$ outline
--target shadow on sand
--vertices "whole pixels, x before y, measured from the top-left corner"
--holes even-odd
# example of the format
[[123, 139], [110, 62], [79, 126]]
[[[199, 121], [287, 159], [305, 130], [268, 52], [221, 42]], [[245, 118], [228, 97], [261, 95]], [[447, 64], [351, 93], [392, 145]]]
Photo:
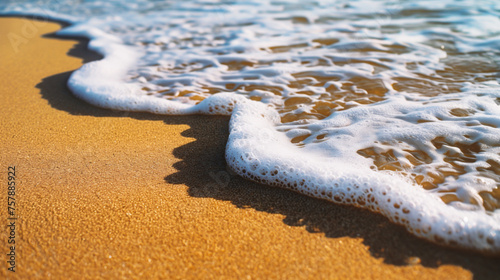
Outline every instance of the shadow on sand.
[[[128, 117], [141, 120], [163, 120], [166, 125], [184, 124], [191, 128], [182, 133], [182, 136], [195, 138], [195, 141], [176, 148], [173, 155], [182, 160], [174, 165], [178, 172], [165, 178], [166, 182], [172, 184], [183, 184], [189, 187], [188, 193], [193, 197], [207, 197], [230, 202], [239, 208], [251, 208], [273, 214], [284, 215], [283, 221], [286, 225], [304, 227], [310, 233], [321, 233], [330, 238], [349, 237], [362, 238], [374, 257], [383, 259], [386, 263], [396, 265], [410, 265], [408, 259], [419, 257], [421, 265], [428, 267], [436, 267], [447, 264], [460, 266], [472, 272], [475, 279], [493, 279], [500, 275], [500, 259], [487, 257], [474, 253], [445, 248], [430, 243], [412, 236], [403, 227], [390, 223], [384, 216], [353, 207], [340, 205], [303, 196], [287, 190], [265, 186], [242, 179], [227, 172], [224, 154], [228, 133], [228, 117], [206, 116], [163, 116], [144, 113], [127, 113], [95, 108], [72, 96], [63, 81], [67, 81], [72, 72], [66, 72], [45, 78], [37, 85], [43, 98], [54, 108], [75, 115], [89, 115], [99, 117]], [[87, 41], [80, 38], [78, 43], [67, 54], [79, 58], [85, 62], [100, 59], [99, 55], [89, 52], [86, 47]], [[53, 38], [53, 33], [45, 36]]]

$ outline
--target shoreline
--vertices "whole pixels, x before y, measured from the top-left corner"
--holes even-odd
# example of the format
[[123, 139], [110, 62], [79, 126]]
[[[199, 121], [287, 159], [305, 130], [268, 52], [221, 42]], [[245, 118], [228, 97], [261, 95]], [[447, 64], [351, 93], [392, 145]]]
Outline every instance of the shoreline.
[[[0, 273], [9, 279], [34, 278], [220, 278], [313, 278], [384, 278], [434, 279], [438, 278], [487, 279], [499, 274], [498, 259], [440, 247], [412, 236], [401, 227], [390, 223], [386, 218], [368, 211], [317, 200], [285, 190], [264, 186], [235, 177], [226, 172], [224, 153], [228, 130], [228, 118], [203, 116], [161, 116], [144, 113], [116, 112], [93, 107], [72, 96], [66, 86], [67, 77], [84, 62], [100, 58], [86, 49], [86, 41], [51, 36], [61, 26], [55, 23], [37, 24], [15, 17], [0, 17], [1, 33], [0, 50], [7, 58], [0, 67], [3, 79], [1, 116], [7, 131], [0, 138], [5, 151], [0, 157], [4, 166], [15, 165], [17, 173], [20, 224], [15, 235], [20, 245], [16, 248], [18, 271], [10, 274], [5, 267]], [[36, 32], [15, 50], [5, 36], [10, 33], [23, 35], [22, 26], [36, 26]]]

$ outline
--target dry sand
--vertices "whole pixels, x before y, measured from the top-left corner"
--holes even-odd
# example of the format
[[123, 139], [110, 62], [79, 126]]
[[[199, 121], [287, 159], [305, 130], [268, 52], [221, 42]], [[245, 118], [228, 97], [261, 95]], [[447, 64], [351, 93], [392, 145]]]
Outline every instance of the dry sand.
[[55, 39], [50, 33], [60, 29], [60, 24], [29, 21], [17, 18], [0, 18], [0, 104], [1, 134], [2, 204], [0, 208], [2, 223], [7, 223], [7, 167], [15, 165], [17, 180], [16, 273], [8, 272], [6, 261], [8, 230], [4, 227], [0, 234], [2, 259], [1, 279], [117, 279], [218, 278], [297, 279], [313, 278], [444, 279], [484, 279], [498, 277], [500, 273], [500, 259], [443, 248], [413, 237], [402, 228], [390, 223], [383, 217], [366, 211], [316, 200], [284, 190], [258, 185], [230, 175], [225, 171], [224, 150], [228, 132], [228, 118], [199, 116], [157, 116], [149, 114], [116, 112], [95, 108], [73, 97], [65, 86], [69, 74], [83, 63], [100, 57], [86, 50], [86, 41]]

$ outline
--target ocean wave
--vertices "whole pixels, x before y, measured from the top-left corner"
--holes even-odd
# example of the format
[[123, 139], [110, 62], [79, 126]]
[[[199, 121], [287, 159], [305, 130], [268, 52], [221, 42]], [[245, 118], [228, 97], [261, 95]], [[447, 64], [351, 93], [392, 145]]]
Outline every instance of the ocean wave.
[[0, 5], [3, 14], [31, 14], [67, 21], [72, 24], [56, 33], [61, 36], [82, 36], [90, 39], [89, 48], [103, 55], [104, 59], [85, 64], [71, 75], [67, 85], [76, 96], [94, 105], [111, 109], [151, 112], [157, 114], [231, 114], [230, 131], [226, 152], [227, 164], [238, 174], [250, 180], [291, 189], [310, 196], [365, 208], [381, 213], [416, 235], [437, 243], [498, 254], [500, 250], [500, 88], [498, 39], [500, 35], [500, 25], [490, 24], [498, 20], [500, 5], [492, 1], [479, 4], [453, 1], [411, 3], [386, 1], [375, 2], [359, 1], [235, 1], [168, 1], [161, 3], [137, 0], [129, 2], [109, 1], [103, 7], [100, 1], [89, 1], [76, 5], [68, 1], [40, 5], [36, 2], [8, 3]]

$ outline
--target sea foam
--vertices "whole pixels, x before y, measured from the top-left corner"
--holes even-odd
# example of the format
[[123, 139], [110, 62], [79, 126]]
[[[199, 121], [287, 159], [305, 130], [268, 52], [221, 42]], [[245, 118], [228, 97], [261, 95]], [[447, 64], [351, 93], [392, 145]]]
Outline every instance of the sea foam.
[[394, 222], [404, 226], [415, 235], [437, 243], [495, 254], [500, 253], [500, 107], [500, 88], [498, 74], [498, 37], [500, 27], [488, 23], [499, 16], [497, 3], [457, 3], [451, 1], [397, 4], [386, 2], [346, 1], [319, 1], [307, 5], [298, 1], [246, 1], [239, 3], [213, 3], [209, 1], [174, 1], [161, 4], [138, 0], [126, 5], [111, 0], [104, 9], [98, 1], [89, 1], [80, 5], [60, 2], [57, 6], [13, 3], [0, 6], [3, 13], [40, 15], [72, 22], [70, 26], [57, 33], [62, 36], [82, 36], [90, 39], [89, 48], [103, 55], [103, 59], [85, 64], [71, 75], [67, 85], [75, 95], [93, 105], [116, 110], [145, 111], [157, 114], [214, 114], [231, 115], [230, 132], [226, 149], [226, 161], [230, 168], [242, 177], [258, 182], [290, 189], [310, 196], [369, 209], [381, 213]]

